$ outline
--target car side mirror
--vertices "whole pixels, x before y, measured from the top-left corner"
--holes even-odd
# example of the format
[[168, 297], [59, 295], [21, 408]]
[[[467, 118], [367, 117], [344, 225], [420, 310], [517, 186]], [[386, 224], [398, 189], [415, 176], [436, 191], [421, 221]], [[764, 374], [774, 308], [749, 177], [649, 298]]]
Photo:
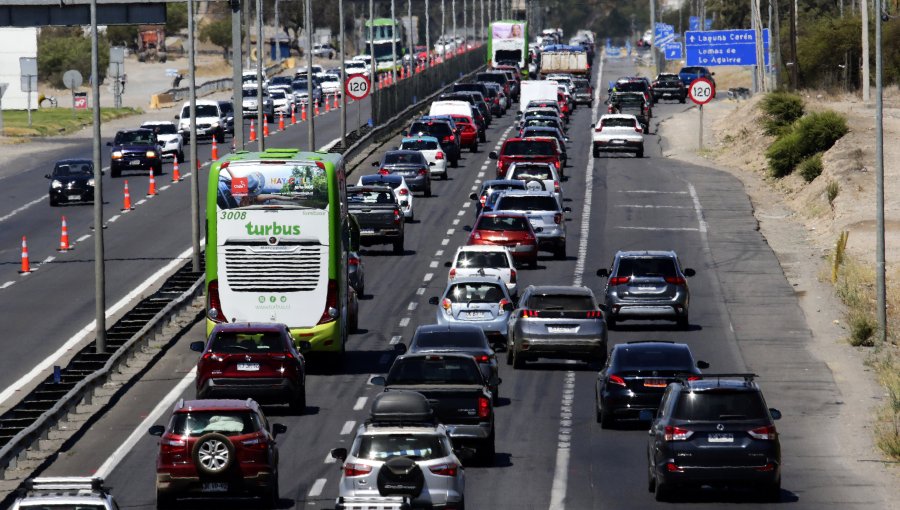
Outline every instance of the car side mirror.
[[273, 437], [276, 437], [287, 432], [287, 426], [283, 424], [279, 423], [273, 423], [272, 426], [272, 433]]
[[370, 382], [372, 385], [381, 386], [385, 386], [386, 384], [386, 378], [383, 376], [375, 376], [371, 378]]
[[464, 463], [468, 462], [474, 459], [476, 455], [476, 450], [472, 448], [468, 447], [461, 447], [454, 450], [454, 454]]
[[610, 274], [608, 269], [606, 268], [601, 268], [596, 271], [596, 275], [599, 277], [609, 277]]
[[508, 312], [512, 312], [515, 308], [513, 304], [511, 303], [505, 303], [503, 307], [503, 311]]
[[49, 174], [45, 174], [45, 176], [43, 176], [47, 179], [50, 179], [51, 177], [51, 175]]
[[533, 229], [535, 233], [540, 233], [544, 231], [544, 228], [542, 227], [535, 227]]
[[715, 72], [711, 72], [710, 75], [713, 76], [715, 75]]
[[175, 120], [179, 120], [180, 118], [180, 116], [176, 114], [174, 117]]
[[465, 225], [464, 227], [463, 225], [463, 230], [467, 232], [471, 232], [473, 230], [471, 226], [467, 225]]
[[774, 421], [775, 420], [779, 420], [782, 418], [782, 414], [779, 410], [774, 408], [770, 408], [769, 411]]
[[489, 158], [495, 160], [499, 159], [498, 153], [495, 151], [491, 151], [489, 154]]
[[408, 136], [408, 131], [401, 131], [401, 135], [405, 137], [406, 136]]
[[571, 141], [570, 138], [566, 136], [567, 137], [564, 137], [565, 142], [567, 142], [567, 143]]
[[428, 299], [428, 303], [432, 305], [436, 305], [439, 303], [439, 299], [437, 296], [433, 296]]
[[202, 353], [204, 350], [205, 343], [202, 341], [194, 341], [196, 342], [191, 342], [189, 346], [190, 350], [194, 351], [195, 352]]
[[162, 425], [153, 425], [155, 426], [151, 426], [148, 430], [148, 434], [152, 436], [154, 436], [161, 437], [164, 433], [166, 428]]
[[652, 411], [648, 410], [641, 410], [639, 413], [639, 420], [644, 421], [652, 421], [654, 416], [653, 415]]
[[401, 355], [406, 354], [408, 349], [406, 345], [402, 343], [396, 343], [393, 348], [394, 352], [398, 355]]
[[311, 351], [312, 350], [312, 346], [310, 342], [305, 340], [303, 341], [299, 341], [297, 347], [298, 351], [303, 354], [305, 354]]
[[686, 277], [691, 277], [695, 276], [696, 273], [694, 269], [690, 268], [686, 268], [683, 272]]
[[371, 164], [371, 166], [376, 167], [380, 166], [380, 162], [377, 161], [373, 161]]
[[332, 449], [330, 453], [331, 457], [342, 462], [346, 460], [348, 453], [347, 448], [336, 448]]
[[444, 263], [444, 267], [449, 268], [453, 267], [452, 266], [452, 262], [450, 261], [448, 261]]
[[696, 363], [696, 367], [700, 369], [708, 369], [711, 365], [707, 362], [702, 360], [698, 360]]
[[[469, 194], [469, 198], [472, 200], [476, 200], [479, 198], [477, 193], [475, 192], [473, 192]], [[49, 178], [49, 174], [47, 177]]]

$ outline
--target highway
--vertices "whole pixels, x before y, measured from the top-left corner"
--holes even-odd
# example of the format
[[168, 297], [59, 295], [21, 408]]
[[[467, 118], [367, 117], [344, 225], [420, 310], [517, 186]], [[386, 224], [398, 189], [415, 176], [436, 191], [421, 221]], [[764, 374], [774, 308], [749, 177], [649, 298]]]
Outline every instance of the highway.
[[[590, 157], [591, 110], [580, 106], [571, 120], [568, 179], [563, 185], [568, 207], [568, 259], [559, 261], [542, 256], [538, 269], [519, 271], [519, 285], [580, 283], [602, 292], [603, 281], [594, 275], [597, 268], [608, 265], [617, 249], [673, 249], [698, 275], [689, 281], [692, 293], [691, 328], [683, 332], [665, 324], [623, 325], [609, 333], [612, 344], [645, 338], [683, 341], [716, 372], [754, 371], [770, 405], [785, 414], [779, 423], [784, 460], [782, 501], [797, 509], [876, 509], [890, 506], [884, 490], [860, 476], [838, 453], [839, 431], [835, 420], [840, 397], [830, 371], [806, 348], [810, 333], [796, 298], [773, 253], [757, 230], [751, 205], [738, 180], [719, 170], [662, 159], [655, 127], [659, 120], [688, 107], [676, 104], [658, 104], [644, 159], [621, 156]], [[363, 250], [368, 295], [360, 303], [360, 332], [351, 336], [347, 361], [340, 374], [314, 373], [307, 380], [308, 409], [304, 416], [291, 416], [275, 406], [267, 411], [272, 421], [287, 424], [288, 432], [279, 438], [281, 508], [332, 508], [341, 467], [327, 458], [330, 448], [348, 446], [379, 387], [368, 384], [368, 378], [389, 368], [392, 341], [408, 341], [417, 325], [434, 322], [435, 308], [426, 302], [446, 285], [444, 262], [467, 237], [463, 227], [472, 223], [474, 205], [468, 196], [480, 180], [493, 178], [495, 165], [486, 154], [511, 133], [512, 114], [496, 119], [479, 154], [466, 154], [448, 182], [434, 182], [434, 198], [416, 198], [417, 222], [407, 226], [405, 255], [397, 256], [379, 248]], [[467, 466], [466, 501], [469, 509], [648, 509], [672, 506], [655, 502], [646, 488], [646, 428], [638, 426], [602, 431], [594, 419], [595, 368], [580, 363], [538, 362], [516, 371], [503, 363], [500, 405], [497, 409], [497, 453], [493, 466]], [[171, 392], [188, 374], [196, 359], [186, 346], [204, 337], [201, 324], [182, 337], [112, 408], [52, 462], [45, 475], [89, 475], [101, 470], [122, 509], [153, 509], [156, 439], [143, 433], [143, 420], [168, 393], [193, 398], [193, 388]], [[150, 259], [137, 265], [145, 274], [187, 246], [186, 183], [181, 183], [172, 198], [155, 198], [151, 223], [133, 212], [109, 228], [109, 237], [123, 236], [117, 257]], [[678, 508], [769, 507], [750, 492], [706, 489], [685, 494]], [[625, 61], [607, 61], [598, 84], [635, 72]], [[38, 338], [33, 329], [50, 327], [45, 315], [22, 305], [29, 338]], [[13, 290], [35, 299], [43, 289], [28, 287], [39, 275]], [[208, 507], [249, 508], [248, 501], [225, 505], [215, 502]], [[282, 141], [293, 146], [304, 139], [294, 131]], [[106, 460], [122, 444], [124, 455], [111, 464]], [[135, 236], [147, 239], [146, 246], [135, 247]], [[134, 445], [126, 441], [137, 428]]]

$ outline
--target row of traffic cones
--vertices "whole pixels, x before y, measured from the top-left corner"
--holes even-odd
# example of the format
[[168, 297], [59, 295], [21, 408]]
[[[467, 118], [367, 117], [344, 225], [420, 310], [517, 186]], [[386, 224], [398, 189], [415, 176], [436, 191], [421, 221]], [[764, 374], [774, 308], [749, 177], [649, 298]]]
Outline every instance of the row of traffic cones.
[[[61, 228], [59, 245], [57, 251], [61, 253], [65, 253], [75, 248], [70, 244], [66, 217], [62, 215], [61, 222]], [[28, 250], [26, 236], [22, 236], [21, 251], [21, 262], [19, 274], [24, 275], [30, 274], [32, 272]]]
[[[329, 112], [333, 109], [336, 110], [340, 108], [340, 104], [338, 94], [333, 94], [323, 101], [325, 114]], [[249, 141], [253, 142], [258, 140], [256, 129], [255, 119], [251, 119], [249, 130]], [[304, 102], [301, 106], [300, 118], [299, 122], [303, 122], [308, 121], [307, 106]], [[286, 128], [284, 113], [279, 113], [278, 128], [279, 131], [284, 131]], [[290, 125], [296, 125], [298, 122], [296, 114], [296, 108], [292, 106], [290, 116]], [[213, 138], [212, 153], [211, 157], [214, 161], [218, 159], [217, 143]], [[267, 122], [263, 124], [263, 137], [269, 137], [269, 127]], [[314, 116], [319, 116], [321, 112], [319, 104], [317, 102], [314, 106]]]

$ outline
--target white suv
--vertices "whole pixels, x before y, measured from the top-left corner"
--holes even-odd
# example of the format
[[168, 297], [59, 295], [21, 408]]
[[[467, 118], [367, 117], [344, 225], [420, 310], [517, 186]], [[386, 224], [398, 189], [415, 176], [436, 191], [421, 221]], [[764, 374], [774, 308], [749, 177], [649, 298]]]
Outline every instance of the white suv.
[[[225, 117], [222, 112], [218, 102], [214, 100], [196, 100], [196, 135], [198, 139], [203, 138], [215, 138], [218, 143], [223, 143], [225, 139]], [[175, 117], [178, 121], [178, 129], [186, 143], [190, 140], [190, 102], [185, 102], [182, 107], [180, 115]]]
[[24, 484], [24, 492], [14, 502], [10, 510], [52, 510], [56, 508], [63, 510], [69, 510], [75, 508], [81, 508], [95, 510], [120, 510], [108, 489], [104, 487], [102, 478], [77, 477], [42, 477], [26, 480]]
[[505, 284], [510, 295], [517, 296], [517, 275], [512, 256], [508, 248], [504, 246], [478, 245], [470, 245], [458, 248], [453, 260], [445, 263], [445, 267], [449, 268], [448, 277], [448, 284], [453, 282], [456, 278], [483, 276], [499, 277]]

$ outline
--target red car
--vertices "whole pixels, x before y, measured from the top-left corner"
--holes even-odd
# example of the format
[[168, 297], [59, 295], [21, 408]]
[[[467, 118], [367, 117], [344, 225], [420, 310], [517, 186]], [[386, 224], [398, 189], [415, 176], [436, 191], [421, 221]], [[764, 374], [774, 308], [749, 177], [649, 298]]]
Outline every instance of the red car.
[[[206, 342], [191, 342], [190, 349], [202, 353], [197, 366], [196, 391], [199, 398], [232, 398], [243, 399], [252, 398], [263, 403], [287, 403], [295, 413], [304, 412], [306, 405], [305, 378], [305, 359], [296, 349], [287, 325], [276, 323], [222, 323], [215, 326]], [[301, 349], [306, 350], [309, 342], [300, 342]]]
[[468, 147], [473, 154], [478, 151], [478, 128], [471, 116], [459, 115], [451, 115], [455, 123], [460, 129], [460, 143], [461, 147]]
[[496, 245], [508, 247], [515, 261], [527, 263], [531, 268], [535, 268], [537, 264], [538, 250], [538, 242], [533, 228], [526, 215], [521, 213], [497, 212], [485, 212], [478, 217], [467, 241], [467, 245]]
[[509, 138], [504, 143], [499, 153], [492, 151], [489, 157], [498, 161], [496, 174], [498, 179], [504, 179], [509, 166], [512, 162], [545, 162], [552, 163], [556, 166], [557, 170], [561, 170], [561, 156], [556, 144], [553, 140], [541, 138]]
[[288, 429], [282, 424], [269, 424], [258, 404], [252, 400], [198, 400], [186, 401], [182, 399], [175, 406], [173, 414], [167, 426], [155, 425], [148, 430], [149, 434], [160, 438], [156, 474], [157, 509], [174, 508], [178, 496], [216, 497], [221, 496], [259, 496], [274, 508], [279, 502], [278, 475], [278, 451], [275, 437]]
[[557, 96], [557, 102], [559, 106], [561, 113], [568, 119], [571, 113], [571, 109], [569, 107], [569, 103], [564, 93], [558, 91]]

